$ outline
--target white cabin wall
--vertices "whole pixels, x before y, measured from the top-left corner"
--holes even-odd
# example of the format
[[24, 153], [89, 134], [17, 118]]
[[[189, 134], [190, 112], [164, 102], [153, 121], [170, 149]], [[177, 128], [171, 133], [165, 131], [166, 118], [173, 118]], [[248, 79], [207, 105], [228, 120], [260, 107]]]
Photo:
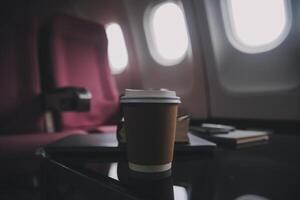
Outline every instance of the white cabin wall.
[[211, 0], [199, 1], [193, 0], [197, 14], [197, 25], [200, 36], [205, 49], [205, 59], [209, 89], [210, 109], [210, 118], [233, 119], [278, 120], [300, 120], [300, 67], [299, 51], [300, 47], [299, 20], [299, 1], [295, 0], [291, 0], [292, 8], [292, 24], [290, 32], [284, 41], [278, 46], [268, 51], [261, 53], [250, 54], [242, 52], [234, 48], [226, 36], [226, 34], [221, 12], [221, 5], [220, 0]]
[[[167, 88], [176, 91], [178, 95], [182, 98], [182, 103], [180, 106], [180, 114], [189, 114], [192, 118], [201, 119], [207, 118], [208, 111], [206, 83], [204, 73], [204, 66], [202, 56], [202, 50], [199, 45], [199, 42], [195, 28], [193, 12], [186, 12], [185, 9], [190, 9], [190, 4], [183, 3], [182, 7], [186, 16], [188, 23], [187, 23], [190, 39], [190, 47], [188, 54], [184, 60], [178, 64], [166, 67], [156, 62], [152, 57], [147, 44], [145, 31], [144, 28], [144, 16], [147, 10], [158, 3], [167, 2], [169, 1], [141, 0], [124, 0], [130, 24], [130, 28], [132, 33], [139, 67], [140, 68], [141, 78], [143, 84], [143, 88], [147, 89], [152, 88], [156, 89], [163, 88]], [[180, 5], [182, 1], [173, 1]]]

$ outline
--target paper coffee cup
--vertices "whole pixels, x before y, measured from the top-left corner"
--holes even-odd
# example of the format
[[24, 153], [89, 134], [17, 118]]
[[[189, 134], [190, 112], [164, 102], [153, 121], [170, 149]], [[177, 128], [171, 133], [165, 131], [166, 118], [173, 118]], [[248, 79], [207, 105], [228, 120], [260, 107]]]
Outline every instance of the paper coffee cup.
[[177, 109], [180, 99], [174, 91], [164, 90], [126, 90], [125, 95], [121, 97], [120, 101], [123, 107], [124, 113], [128, 155], [129, 164], [129, 168], [134, 171], [150, 173], [153, 172], [163, 172], [171, 169], [171, 165], [173, 158], [176, 124]]

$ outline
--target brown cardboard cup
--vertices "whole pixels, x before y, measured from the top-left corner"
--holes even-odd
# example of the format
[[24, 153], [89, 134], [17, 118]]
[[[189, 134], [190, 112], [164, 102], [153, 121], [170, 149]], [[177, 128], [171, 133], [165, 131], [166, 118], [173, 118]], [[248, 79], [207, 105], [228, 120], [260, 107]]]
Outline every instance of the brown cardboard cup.
[[127, 148], [129, 164], [129, 168], [135, 171], [147, 173], [156, 172], [163, 172], [171, 169], [171, 165], [173, 157], [173, 152], [174, 146], [176, 125], [177, 107], [180, 102], [180, 98], [176, 96], [176, 93], [172, 91], [160, 90], [126, 90], [125, 96], [121, 97], [121, 102], [124, 110], [125, 126], [127, 141]]

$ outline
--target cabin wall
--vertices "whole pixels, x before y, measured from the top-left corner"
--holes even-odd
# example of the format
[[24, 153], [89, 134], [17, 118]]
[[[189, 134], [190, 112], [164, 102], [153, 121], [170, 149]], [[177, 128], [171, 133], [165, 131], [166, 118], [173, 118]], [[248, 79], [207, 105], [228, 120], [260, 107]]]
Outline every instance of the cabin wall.
[[300, 120], [300, 76], [299, 43], [300, 39], [299, 26], [299, 1], [295, 0], [291, 1], [292, 11], [292, 25], [287, 37], [280, 45], [266, 52], [250, 54], [242, 52], [233, 47], [226, 35], [221, 9], [221, 5], [219, 0], [207, 0], [203, 1], [192, 1], [197, 14], [198, 29], [205, 48], [205, 58], [209, 89], [210, 107], [210, 114], [212, 118], [251, 119], [293, 120]]
[[26, 1], [13, 0], [5, 1], [0, 9], [1, 16], [0, 21], [0, 29], [6, 29], [25, 17], [37, 16], [43, 24], [50, 16], [58, 13], [72, 15], [106, 25], [112, 22], [119, 23], [124, 35], [129, 56], [129, 62], [127, 67], [122, 73], [115, 76], [121, 93], [127, 88], [165, 88], [176, 90], [183, 102], [180, 107], [180, 114], [188, 113], [195, 119], [214, 119], [218, 118], [225, 119], [252, 119], [275, 120], [300, 120], [300, 76], [299, 43], [300, 39], [299, 16], [300, 2], [296, 0], [291, 0], [292, 8], [292, 26], [287, 38], [277, 47], [269, 51], [253, 54], [244, 53], [234, 48], [227, 38], [221, 12], [220, 0], [186, 0], [182, 1], [173, 0], [173, 2], [180, 4], [184, 10], [190, 38], [190, 44], [187, 56], [182, 62], [170, 67], [162, 66], [153, 59], [149, 50], [146, 40], [146, 34], [144, 28], [144, 19], [146, 10], [162, 2], [169, 2], [165, 0], [90, 0], [86, 1], [76, 0], [30, 0]]
[[[167, 88], [176, 91], [181, 98], [183, 103], [180, 106], [180, 113], [183, 114], [188, 113], [191, 117], [201, 119], [206, 118], [208, 113], [206, 84], [204, 74], [202, 54], [194, 24], [193, 13], [189, 12], [184, 12], [187, 19], [190, 39], [190, 44], [187, 55], [180, 63], [172, 66], [164, 66], [155, 61], [151, 55], [147, 42], [145, 25], [147, 9], [150, 9], [160, 3], [167, 2], [169, 1], [141, 0], [126, 0], [125, 3], [133, 36], [140, 70], [140, 74], [143, 84], [143, 88], [156, 88], [154, 89], [163, 88]], [[183, 4], [182, 9], [189, 9], [188, 5]], [[180, 4], [180, 1], [173, 1]]]

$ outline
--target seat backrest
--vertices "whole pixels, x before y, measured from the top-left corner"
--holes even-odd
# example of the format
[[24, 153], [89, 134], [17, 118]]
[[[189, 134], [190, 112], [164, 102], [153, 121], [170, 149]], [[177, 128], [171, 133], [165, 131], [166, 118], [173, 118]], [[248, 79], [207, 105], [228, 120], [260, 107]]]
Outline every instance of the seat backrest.
[[27, 21], [23, 19], [22, 22], [15, 24], [1, 25], [0, 36], [0, 42], [1, 46], [0, 51], [0, 90], [1, 94], [0, 107], [0, 134], [16, 134], [32, 132], [39, 132], [43, 131], [42, 105], [40, 99], [40, 85], [37, 52], [37, 25], [36, 20], [31, 19]]
[[118, 109], [118, 94], [116, 86], [108, 64], [107, 51], [107, 40], [104, 27], [98, 24], [69, 16], [56, 16], [51, 19], [50, 23], [46, 24], [41, 34], [40, 40], [42, 44], [40, 50], [42, 67], [45, 67], [42, 71], [43, 83], [43, 87], [45, 91], [62, 87], [83, 87], [89, 90], [92, 94], [91, 109], [89, 112], [66, 112], [60, 114], [60, 124], [59, 128], [63, 130], [78, 129], [92, 129], [98, 126], [112, 124], [116, 116]]

